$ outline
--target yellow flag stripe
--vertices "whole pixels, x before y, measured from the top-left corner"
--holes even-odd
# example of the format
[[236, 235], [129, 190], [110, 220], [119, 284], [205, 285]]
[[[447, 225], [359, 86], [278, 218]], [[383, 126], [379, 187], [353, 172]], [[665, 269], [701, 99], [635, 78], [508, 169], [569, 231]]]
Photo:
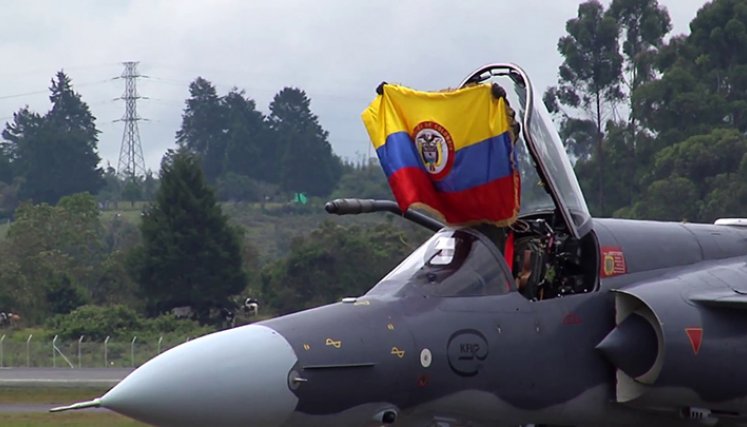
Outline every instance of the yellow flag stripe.
[[501, 98], [497, 100], [492, 96], [491, 85], [483, 84], [446, 92], [425, 92], [417, 91], [401, 86], [388, 84], [383, 86], [384, 94], [377, 97], [362, 114], [362, 118], [371, 138], [373, 145], [377, 149], [385, 144], [389, 135], [399, 132], [405, 132], [411, 136], [414, 129], [421, 122], [430, 121], [438, 123], [450, 133], [456, 151], [508, 131], [510, 127], [505, 100]]

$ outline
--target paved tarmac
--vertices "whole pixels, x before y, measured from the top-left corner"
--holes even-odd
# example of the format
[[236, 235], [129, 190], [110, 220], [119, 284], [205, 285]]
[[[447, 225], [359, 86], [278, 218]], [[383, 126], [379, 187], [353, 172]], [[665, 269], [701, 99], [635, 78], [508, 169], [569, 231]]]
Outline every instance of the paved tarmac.
[[79, 369], [61, 368], [0, 368], [0, 386], [37, 386], [60, 387], [112, 387], [132, 372], [133, 368], [83, 368]]
[[[87, 387], [108, 388], [113, 386], [134, 370], [130, 368], [84, 368], [80, 369], [60, 368], [0, 368], [0, 387]], [[0, 403], [0, 413], [46, 413], [53, 407], [71, 404], [75, 402], [64, 402], [57, 404], [34, 404], [16, 403], [8, 404]], [[86, 411], [106, 411], [108, 410], [93, 408]]]
[[[67, 403], [49, 404], [0, 404], [0, 414], [5, 413], [48, 413], [51, 408], [67, 405], [74, 402], [65, 402]], [[112, 412], [104, 408], [89, 408], [84, 410], [87, 412]]]

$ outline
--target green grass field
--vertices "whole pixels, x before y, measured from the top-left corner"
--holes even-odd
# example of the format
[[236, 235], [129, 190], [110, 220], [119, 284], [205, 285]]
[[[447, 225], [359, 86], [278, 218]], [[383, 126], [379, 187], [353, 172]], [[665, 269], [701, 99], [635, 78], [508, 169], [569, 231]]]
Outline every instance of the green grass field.
[[[26, 427], [49, 426], [85, 427], [97, 427], [101, 426], [114, 427], [131, 427], [144, 425], [120, 415], [109, 412], [91, 412], [84, 411], [61, 413], [0, 413], [0, 424], [4, 427]], [[64, 405], [80, 401], [93, 399], [103, 394], [108, 390], [99, 388], [56, 388], [34, 387], [5, 387], [0, 389], [0, 405], [27, 404]]]
[[147, 426], [114, 413], [89, 413], [77, 412], [75, 413], [60, 413], [56, 414], [36, 413], [13, 413], [0, 415], [1, 423], [3, 427], [22, 427], [53, 426], [80, 427], [99, 427], [103, 426], [112, 427], [128, 427]]

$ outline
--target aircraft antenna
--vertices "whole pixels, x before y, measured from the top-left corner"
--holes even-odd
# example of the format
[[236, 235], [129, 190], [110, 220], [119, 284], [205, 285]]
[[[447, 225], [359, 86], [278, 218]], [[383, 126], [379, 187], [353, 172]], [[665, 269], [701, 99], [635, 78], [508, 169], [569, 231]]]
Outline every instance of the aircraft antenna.
[[121, 97], [116, 99], [125, 100], [125, 112], [121, 119], [115, 121], [124, 121], [124, 127], [118, 163], [117, 173], [124, 178], [133, 178], [137, 176], [143, 176], [145, 173], [145, 166], [138, 126], [138, 121], [145, 120], [137, 115], [137, 99], [148, 99], [137, 94], [137, 79], [143, 77], [148, 77], [139, 74], [137, 70], [137, 66], [139, 62], [130, 61], [128, 62], [122, 62], [125, 68], [120, 77], [125, 80], [125, 91]]

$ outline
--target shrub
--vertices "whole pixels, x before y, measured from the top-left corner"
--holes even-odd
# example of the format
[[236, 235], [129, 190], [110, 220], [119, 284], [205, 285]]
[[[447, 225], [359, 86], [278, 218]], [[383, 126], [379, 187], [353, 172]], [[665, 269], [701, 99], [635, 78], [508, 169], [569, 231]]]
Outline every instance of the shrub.
[[182, 337], [196, 337], [213, 331], [213, 329], [199, 325], [195, 320], [177, 319], [170, 315], [164, 315], [151, 319], [143, 318], [133, 310], [123, 305], [105, 306], [85, 305], [65, 315], [58, 315], [50, 320], [48, 327], [62, 339], [77, 339], [81, 336], [85, 336], [88, 341], [102, 341], [108, 336], [113, 339], [122, 338], [129, 339], [133, 336], [152, 337], [167, 335]]
[[68, 314], [55, 316], [51, 321], [49, 326], [56, 331], [60, 338], [76, 339], [82, 335], [91, 340], [102, 340], [109, 336], [113, 337], [132, 334], [132, 332], [143, 328], [143, 319], [133, 310], [123, 305], [105, 306], [85, 305], [74, 310]]

